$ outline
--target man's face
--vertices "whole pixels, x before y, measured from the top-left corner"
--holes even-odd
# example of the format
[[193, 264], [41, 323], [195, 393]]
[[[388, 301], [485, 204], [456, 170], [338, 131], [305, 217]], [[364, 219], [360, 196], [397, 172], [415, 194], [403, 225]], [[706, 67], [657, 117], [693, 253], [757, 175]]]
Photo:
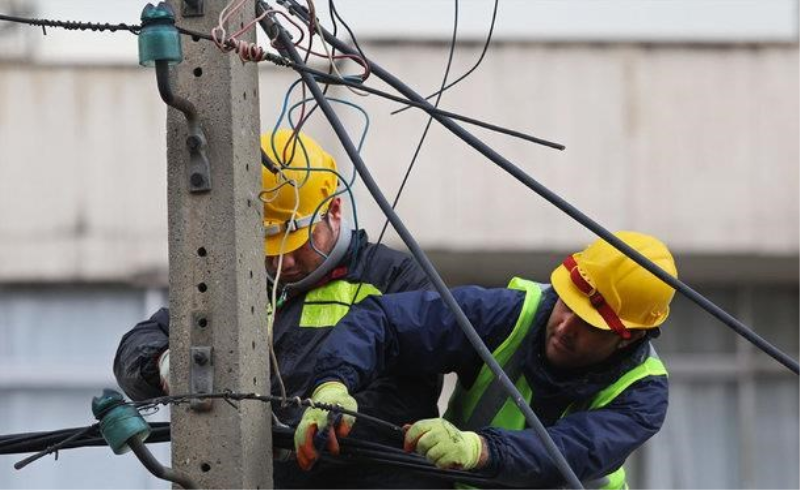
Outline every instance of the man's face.
[[574, 369], [584, 367], [604, 361], [619, 349], [628, 345], [642, 335], [641, 331], [634, 331], [630, 340], [624, 340], [612, 331], [601, 330], [587, 323], [578, 316], [559, 298], [548, 320], [546, 331], [546, 345], [545, 349], [547, 360], [553, 365], [562, 369]]
[[[281, 284], [295, 283], [303, 279], [319, 267], [325, 258], [312, 248], [311, 239], [315, 249], [327, 255], [333, 250], [339, 232], [333, 228], [332, 217], [328, 216], [315, 227], [310, 240], [294, 251], [290, 253], [283, 254], [283, 258], [279, 282]], [[275, 277], [277, 272], [279, 256], [267, 256], [265, 260], [267, 271], [271, 277]]]

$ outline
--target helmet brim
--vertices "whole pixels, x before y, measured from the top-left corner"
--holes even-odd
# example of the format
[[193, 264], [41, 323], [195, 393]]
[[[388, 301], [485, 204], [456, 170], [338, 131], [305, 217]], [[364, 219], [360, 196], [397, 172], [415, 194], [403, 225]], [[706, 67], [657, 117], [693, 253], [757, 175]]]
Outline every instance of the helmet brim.
[[[289, 233], [284, 242], [284, 233], [280, 233], [272, 236], [265, 237], [264, 244], [264, 250], [265, 256], [271, 257], [291, 253], [302, 247], [309, 239], [309, 228], [302, 228], [293, 232]], [[311, 232], [312, 234], [317, 224], [311, 226]]]
[[[583, 320], [589, 324], [601, 330], [611, 331], [610, 327], [605, 321], [598, 311], [591, 303], [588, 297], [573, 283], [569, 272], [565, 266], [560, 265], [553, 270], [551, 277], [551, 283], [559, 297], [566, 305], [566, 306]], [[646, 329], [658, 326], [663, 320], [659, 321], [656, 325], [644, 325], [627, 321], [625, 319], [619, 318], [627, 329]], [[577, 258], [581, 254], [575, 254]]]

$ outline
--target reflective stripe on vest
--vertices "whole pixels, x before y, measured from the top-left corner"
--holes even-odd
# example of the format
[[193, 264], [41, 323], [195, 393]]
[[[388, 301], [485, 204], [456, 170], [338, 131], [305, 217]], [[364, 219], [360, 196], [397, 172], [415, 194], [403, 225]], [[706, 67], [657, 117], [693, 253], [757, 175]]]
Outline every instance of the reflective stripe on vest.
[[[494, 376], [484, 364], [476, 381], [469, 390], [465, 390], [459, 385], [452, 397], [445, 417], [463, 430], [477, 430], [483, 427], [490, 426], [513, 430], [521, 430], [526, 428], [526, 422], [523, 414], [502, 391], [499, 396], [493, 389], [492, 379], [482, 379], [480, 375]], [[517, 323], [509, 336], [493, 354], [512, 380], [516, 379], [516, 385], [529, 405], [534, 395], [520, 368], [514, 366], [515, 352], [530, 331], [541, 297], [541, 286], [533, 282], [515, 278], [509, 283], [509, 288], [527, 291], [526, 298]], [[645, 360], [595, 395], [585, 410], [593, 410], [605, 407], [635, 382], [650, 376], [667, 376], [667, 371], [651, 344], [649, 354]], [[585, 483], [588, 488], [601, 488], [610, 490], [628, 488], [625, 478], [625, 469], [621, 467], [602, 478]], [[574, 412], [572, 404], [562, 414], [562, 418]], [[512, 375], [506, 367], [507, 362], [516, 372]], [[497, 402], [498, 398], [505, 401], [502, 405]], [[475, 425], [489, 420], [492, 422]]]
[[[359, 283], [352, 283], [342, 280], [336, 280], [328, 283], [323, 286], [310, 291], [306, 295], [299, 324], [300, 327], [320, 328], [331, 327], [337, 324], [348, 312], [352, 304], [358, 303], [368, 296], [378, 296], [382, 294], [373, 284], [361, 283], [359, 288]], [[354, 297], [358, 290], [358, 298]]]
[[[483, 365], [471, 387], [467, 390], [459, 383], [450, 401], [445, 417], [463, 430], [474, 430], [491, 425], [502, 427], [515, 424], [516, 414], [521, 414], [510, 398], [506, 397], [505, 392], [487, 365]], [[534, 282], [515, 277], [510, 282], [508, 288], [525, 292], [526, 294], [517, 322], [509, 335], [493, 352], [493, 356], [504, 370], [511, 380], [518, 379], [517, 386], [528, 404], [530, 402], [531, 390], [521, 372], [524, 349], [518, 349], [530, 332], [542, 294], [542, 286]], [[519, 429], [524, 428], [524, 416]]]

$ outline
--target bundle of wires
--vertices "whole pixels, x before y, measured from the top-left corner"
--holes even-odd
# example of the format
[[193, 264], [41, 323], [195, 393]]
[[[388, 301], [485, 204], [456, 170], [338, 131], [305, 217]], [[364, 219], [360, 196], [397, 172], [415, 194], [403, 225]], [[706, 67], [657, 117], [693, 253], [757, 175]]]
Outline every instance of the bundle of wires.
[[[473, 472], [439, 469], [419, 455], [406, 453], [401, 449], [367, 441], [351, 438], [342, 438], [340, 442], [340, 456], [335, 456], [324, 452], [321, 459], [334, 464], [351, 467], [380, 465], [400, 470], [434, 475], [444, 480], [482, 486], [499, 487], [492, 479]], [[70, 428], [47, 432], [38, 432], [0, 436], [0, 454], [46, 453], [84, 447], [95, 447], [108, 446], [96, 425], [88, 427]], [[287, 427], [272, 427], [272, 441], [274, 449], [294, 450], [294, 430]], [[146, 444], [170, 442], [171, 438], [169, 423], [165, 422], [150, 423], [152, 430]], [[72, 437], [73, 439], [54, 450], [50, 449]]]

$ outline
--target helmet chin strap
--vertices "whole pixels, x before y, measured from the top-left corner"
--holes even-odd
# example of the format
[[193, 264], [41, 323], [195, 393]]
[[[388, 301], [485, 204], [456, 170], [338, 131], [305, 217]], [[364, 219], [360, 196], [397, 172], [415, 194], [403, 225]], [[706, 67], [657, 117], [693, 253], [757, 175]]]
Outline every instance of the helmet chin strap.
[[[317, 268], [304, 278], [296, 282], [290, 283], [286, 283], [283, 287], [284, 290], [297, 291], [303, 291], [309, 289], [321, 280], [339, 264], [346, 254], [351, 242], [351, 231], [346, 220], [342, 217], [340, 224], [339, 235], [332, 249], [323, 262]], [[274, 283], [274, 279], [269, 273], [267, 274], [269, 282]]]

